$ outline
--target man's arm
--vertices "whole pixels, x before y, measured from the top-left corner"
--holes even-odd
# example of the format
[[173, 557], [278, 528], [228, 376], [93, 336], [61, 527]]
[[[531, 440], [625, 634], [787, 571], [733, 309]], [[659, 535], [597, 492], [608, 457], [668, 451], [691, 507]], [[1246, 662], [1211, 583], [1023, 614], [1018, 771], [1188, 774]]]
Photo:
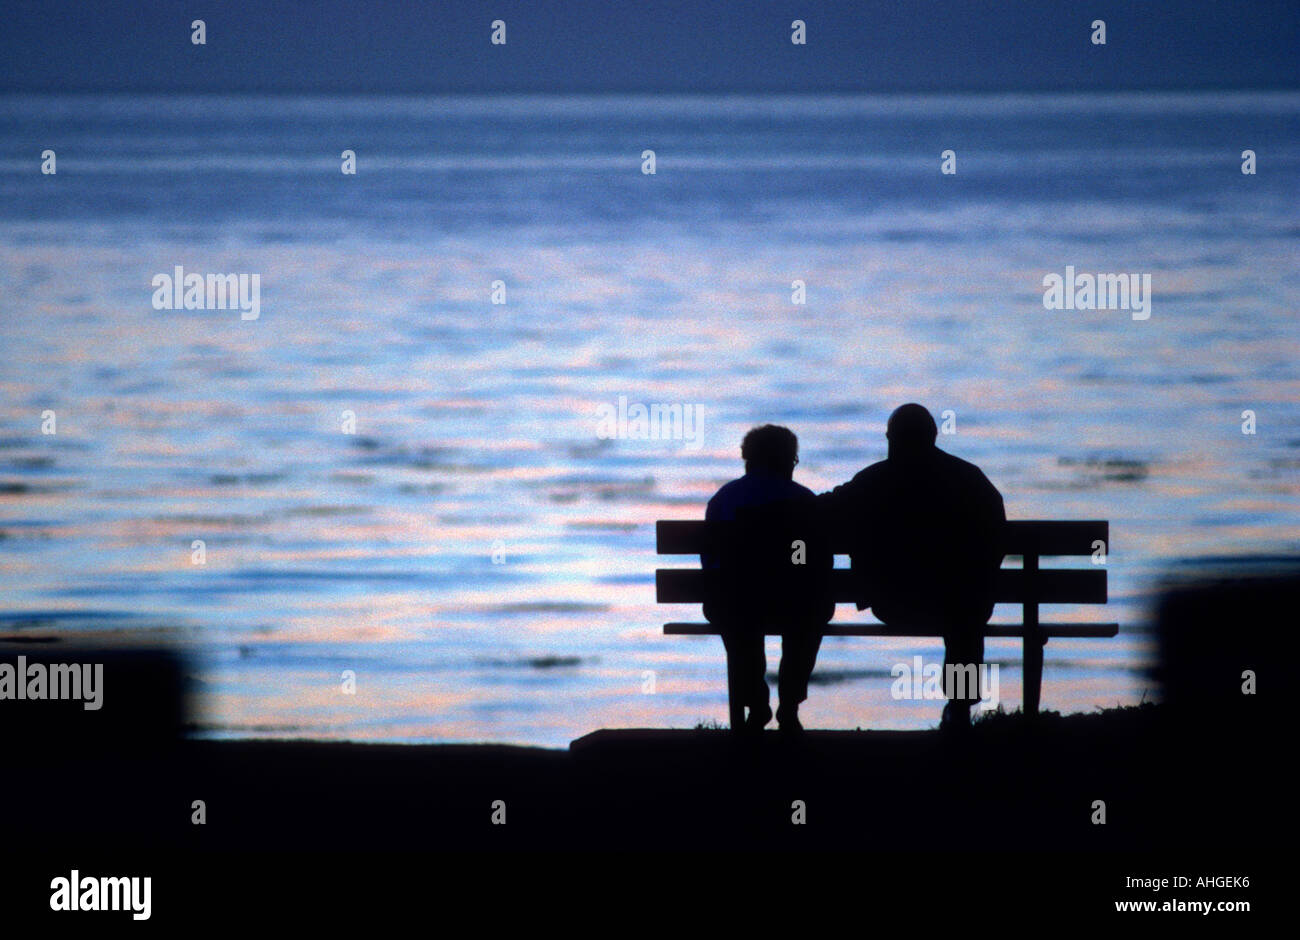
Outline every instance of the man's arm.
[[990, 563], [992, 567], [1000, 567], [1003, 556], [1003, 538], [1005, 530], [1006, 516], [1003, 497], [984, 473], [979, 471], [979, 491], [977, 504], [981, 529], [987, 536], [986, 542], [989, 546]]
[[818, 510], [827, 518], [838, 518], [850, 511], [852, 507], [859, 503], [863, 495], [866, 471], [862, 470], [848, 481], [835, 487], [830, 491], [820, 494], [815, 497]]

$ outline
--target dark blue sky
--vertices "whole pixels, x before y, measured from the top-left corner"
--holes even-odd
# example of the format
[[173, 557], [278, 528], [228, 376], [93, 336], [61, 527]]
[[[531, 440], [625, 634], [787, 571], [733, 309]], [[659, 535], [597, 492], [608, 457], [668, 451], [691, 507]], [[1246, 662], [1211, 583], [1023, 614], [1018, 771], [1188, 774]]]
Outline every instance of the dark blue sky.
[[[94, 0], [9, 0], [0, 14], [0, 91], [367, 92], [871, 91], [876, 90], [1064, 90], [1298, 87], [1300, 3], [1293, 0], [1230, 3], [1225, 0], [1058, 0], [889, 0], [885, 2], [819, 2], [815, 0], [465, 0], [455, 3], [408, 0]], [[197, 17], [207, 22], [208, 45], [191, 46], [188, 24]], [[792, 19], [807, 21], [808, 44], [799, 48], [788, 41]], [[489, 44], [489, 23], [498, 18], [507, 21], [507, 46]], [[1107, 46], [1091, 46], [1089, 24], [1098, 17], [1107, 23]]]

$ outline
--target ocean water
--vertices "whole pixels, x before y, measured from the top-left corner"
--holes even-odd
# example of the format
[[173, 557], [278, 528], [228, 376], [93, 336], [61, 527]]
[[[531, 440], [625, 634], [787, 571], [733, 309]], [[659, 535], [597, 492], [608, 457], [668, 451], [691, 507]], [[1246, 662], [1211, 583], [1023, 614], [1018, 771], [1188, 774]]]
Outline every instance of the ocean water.
[[[716, 638], [662, 637], [661, 623], [699, 613], [654, 604], [654, 520], [700, 517], [710, 493], [740, 472], [738, 440], [756, 422], [786, 422], [801, 438], [800, 482], [825, 490], [884, 455], [883, 422], [896, 404], [917, 399], [956, 422], [940, 446], [980, 465], [1003, 492], [1011, 518], [1109, 518], [1109, 606], [1044, 610], [1051, 620], [1119, 620], [1117, 640], [1053, 640], [1046, 649], [1043, 706], [1072, 712], [1152, 698], [1150, 606], [1164, 578], [1249, 556], [1295, 554], [1300, 546], [1300, 175], [1300, 95], [1187, 95], [780, 98], [0, 98], [0, 636], [173, 644], [190, 656], [197, 734], [405, 741], [508, 741], [558, 746], [594, 728], [726, 721], [723, 657]], [[942, 653], [937, 641], [827, 640], [804, 715], [809, 726], [919, 728], [936, 723], [940, 703], [892, 700], [890, 666]], [[1151, 318], [1137, 321], [1125, 310], [1044, 310], [1042, 278], [1066, 269], [1151, 274]], [[261, 316], [245, 321], [237, 310], [155, 310], [152, 279], [181, 265], [188, 272], [258, 274]], [[608, 439], [597, 415], [619, 402], [699, 407], [694, 439]], [[990, 641], [1005, 704], [1020, 703], [1019, 643]], [[38, 172], [45, 148], [57, 152], [57, 175]], [[1241, 174], [1242, 150], [1257, 152], [1258, 174]], [[957, 175], [938, 172], [945, 149], [956, 151]], [[340, 173], [342, 150], [356, 151], [357, 174]], [[644, 150], [656, 151], [656, 174], [641, 173]], [[805, 282], [806, 304], [792, 304], [792, 281]]]

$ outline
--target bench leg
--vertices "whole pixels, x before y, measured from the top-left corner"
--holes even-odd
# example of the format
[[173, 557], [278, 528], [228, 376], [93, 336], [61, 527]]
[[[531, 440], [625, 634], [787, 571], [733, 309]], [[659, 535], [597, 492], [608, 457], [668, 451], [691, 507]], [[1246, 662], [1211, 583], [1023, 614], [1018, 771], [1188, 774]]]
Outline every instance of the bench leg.
[[[1040, 699], [1043, 663], [1043, 641], [1039, 628], [1039, 606], [1037, 602], [1028, 602], [1023, 605], [1024, 648], [1023, 653], [1023, 709], [1025, 714], [1032, 717], [1038, 715]], [[1024, 555], [1024, 571], [1030, 588], [1036, 591], [1039, 560], [1037, 554]]]
[[740, 693], [738, 676], [732, 666], [731, 656], [727, 655], [727, 681], [729, 705], [729, 721], [731, 730], [737, 731], [742, 728], [745, 720], [744, 707]]
[[1036, 716], [1039, 710], [1043, 663], [1043, 644], [1040, 638], [1027, 635], [1024, 640], [1023, 669], [1024, 711], [1027, 715]]

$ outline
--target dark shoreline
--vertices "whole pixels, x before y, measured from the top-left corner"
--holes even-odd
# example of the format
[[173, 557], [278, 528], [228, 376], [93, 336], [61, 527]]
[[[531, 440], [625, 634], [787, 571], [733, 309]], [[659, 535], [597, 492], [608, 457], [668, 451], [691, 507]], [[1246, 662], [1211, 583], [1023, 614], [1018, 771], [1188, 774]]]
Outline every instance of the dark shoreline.
[[[654, 845], [679, 851], [798, 849], [853, 852], [871, 844], [916, 851], [935, 846], [1039, 852], [1249, 851], [1279, 841], [1278, 816], [1292, 803], [1282, 793], [1283, 692], [1286, 631], [1273, 628], [1277, 612], [1300, 609], [1300, 577], [1233, 579], [1175, 590], [1164, 596], [1157, 614], [1161, 703], [1064, 716], [989, 713], [958, 739], [935, 731], [814, 731], [792, 739], [770, 730], [755, 738], [718, 730], [600, 730], [561, 750], [509, 745], [412, 745], [270, 740], [195, 740], [184, 737], [187, 665], [172, 651], [70, 649], [57, 644], [4, 651], [6, 659], [104, 663], [104, 680], [115, 691], [97, 711], [77, 701], [0, 701], [0, 737], [9, 758], [0, 778], [9, 832], [86, 848], [205, 852], [329, 852], [343, 838], [354, 851], [617, 851]], [[195, 801], [203, 801], [204, 822], [195, 823]]]
[[[0, 739], [6, 746], [0, 789], [10, 853], [0, 865], [0, 903], [21, 917], [72, 916], [49, 911], [52, 885], [75, 871], [88, 875], [152, 877], [155, 923], [234, 916], [241, 925], [263, 917], [289, 925], [399, 909], [425, 918], [454, 910], [494, 925], [514, 917], [533, 930], [542, 910], [596, 926], [667, 920], [674, 908], [710, 908], [733, 934], [738, 914], [844, 906], [865, 923], [883, 911], [905, 912], [912, 926], [944, 918], [979, 926], [1018, 910], [1055, 922], [1121, 914], [1121, 902], [1246, 902], [1261, 910], [1272, 867], [1290, 834], [1285, 822], [1293, 803], [1282, 763], [1292, 737], [1282, 725], [1289, 637], [1275, 613], [1300, 608], [1300, 579], [1234, 581], [1172, 591], [1158, 611], [1160, 703], [1071, 715], [989, 714], [961, 739], [930, 731], [815, 731], [791, 740], [772, 730], [752, 739], [721, 730], [597, 730], [561, 750], [509, 745], [409, 745], [270, 740], [197, 740], [184, 737], [185, 666], [173, 651], [72, 650], [53, 644], [3, 654], [103, 664], [112, 695], [94, 712], [77, 701], [0, 701]], [[1185, 879], [1156, 894], [1141, 881]], [[723, 892], [739, 877], [746, 894]]]
[[[696, 850], [797, 848], [853, 851], [863, 840], [918, 847], [969, 830], [974, 841], [1020, 850], [1117, 851], [1241, 848], [1244, 839], [1264, 838], [1257, 801], [1231, 761], [1216, 772], [1204, 763], [1205, 729], [1189, 735], [1172, 724], [1164, 707], [1150, 705], [1063, 717], [1048, 712], [1033, 723], [1017, 713], [980, 722], [965, 739], [953, 740], [937, 732], [812, 731], [792, 741], [771, 730], [756, 739], [718, 730], [601, 730], [578, 739], [567, 751], [508, 745], [417, 745], [265, 740], [182, 741], [133, 754], [106, 745], [77, 753], [33, 752], [21, 780], [10, 778], [8, 804], [25, 809], [12, 820], [19, 832], [62, 832], [88, 846], [171, 850], [306, 851], [330, 849], [345, 831], [351, 849], [380, 851], [613, 850], [646, 843]], [[1106, 823], [1094, 823], [1095, 799], [1106, 802]], [[205, 823], [192, 822], [194, 800], [204, 801]]]

